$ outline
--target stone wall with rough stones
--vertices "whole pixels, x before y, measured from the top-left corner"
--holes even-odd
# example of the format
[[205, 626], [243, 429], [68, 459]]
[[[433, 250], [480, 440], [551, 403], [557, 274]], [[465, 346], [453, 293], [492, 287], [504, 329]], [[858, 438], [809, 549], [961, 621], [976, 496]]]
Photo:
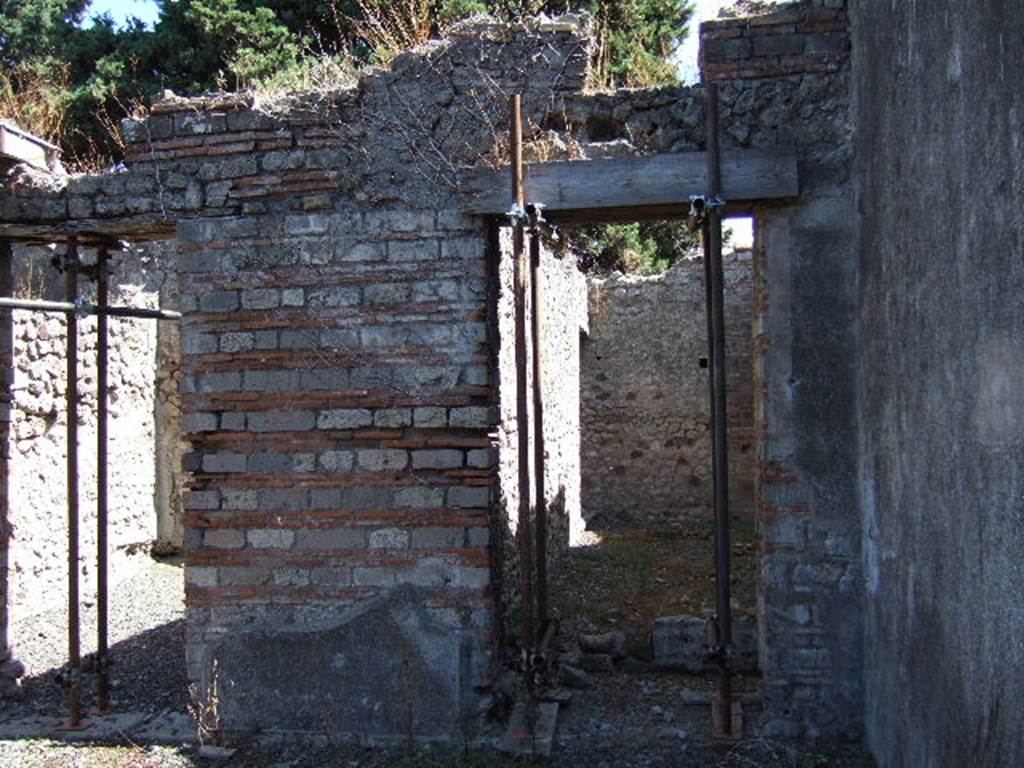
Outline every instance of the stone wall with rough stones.
[[[455, 736], [472, 731], [496, 640], [491, 515], [497, 468], [473, 465], [499, 423], [489, 319], [497, 306], [488, 281], [486, 223], [459, 213], [458, 182], [464, 168], [503, 160], [508, 92], [523, 91], [531, 156], [588, 158], [702, 147], [701, 89], [672, 88], [599, 94], [585, 92], [591, 43], [576, 25], [557, 22], [514, 27], [465, 25], [337, 93], [301, 94], [269, 104], [242, 95], [162, 102], [147, 119], [126, 122], [127, 172], [105, 176], [49, 178], [20, 168], [7, 174], [0, 202], [0, 236], [13, 238], [97, 231], [123, 236], [175, 236], [181, 289], [183, 390], [193, 483], [187, 504], [188, 662], [201, 696], [218, 674], [224, 730], [317, 730], [325, 719], [364, 739]], [[859, 735], [861, 712], [860, 573], [852, 371], [856, 266], [852, 250], [847, 44], [818, 50], [809, 41], [826, 27], [845, 34], [845, 9], [835, 0], [805, 0], [764, 16], [705, 25], [704, 40], [759, 34], [801, 38], [801, 57], [758, 52], [765, 66], [721, 70], [723, 148], [790, 146], [799, 154], [801, 197], [758, 208], [755, 317], [755, 422], [758, 441], [758, 516], [762, 533], [761, 654], [765, 676], [765, 734]], [[309, 668], [339, 670], [337, 675], [308, 676]], [[386, 639], [368, 648], [367, 635]]]
[[[9, 500], [7, 515], [13, 534], [8, 553], [10, 623], [29, 622], [35, 614], [63, 603], [67, 590], [66, 421], [66, 321], [62, 315], [17, 310], [0, 318], [10, 326], [13, 342], [5, 475]], [[111, 319], [109, 323], [109, 513], [110, 571], [113, 584], [133, 573], [159, 536], [156, 497], [157, 457], [154, 448], [160, 428], [156, 425], [158, 330], [153, 320]], [[79, 418], [80, 574], [82, 595], [89, 596], [95, 592], [96, 506], [96, 318], [92, 316], [78, 320]], [[157, 307], [167, 274], [158, 249], [112, 253], [111, 303], [142, 307]], [[21, 298], [63, 299], [63, 278], [49, 265], [53, 252], [47, 248], [13, 248], [13, 292]], [[83, 278], [80, 295], [94, 301], [94, 288]], [[94, 256], [86, 250], [82, 255], [87, 262]]]
[[[712, 487], [710, 438], [709, 369], [700, 365], [708, 356], [703, 260], [682, 261], [665, 274], [654, 277], [615, 276], [589, 279], [590, 331], [581, 348], [583, 508], [588, 527], [595, 530], [670, 530], [698, 519], [710, 521]], [[752, 519], [754, 512], [753, 477], [753, 374], [751, 317], [753, 306], [752, 252], [744, 250], [725, 254], [728, 427], [730, 458], [730, 509], [735, 516]]]

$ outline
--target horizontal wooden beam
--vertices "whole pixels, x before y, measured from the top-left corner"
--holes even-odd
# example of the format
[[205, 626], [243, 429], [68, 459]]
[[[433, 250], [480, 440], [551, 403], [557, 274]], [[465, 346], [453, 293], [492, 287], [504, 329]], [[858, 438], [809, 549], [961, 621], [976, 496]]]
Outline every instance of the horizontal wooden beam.
[[[527, 200], [545, 205], [545, 215], [552, 214], [554, 218], [600, 218], [603, 211], [615, 218], [643, 218], [683, 213], [692, 195], [705, 193], [706, 156], [704, 151], [599, 160], [528, 164], [526, 178]], [[734, 210], [750, 209], [751, 203], [795, 197], [799, 194], [796, 152], [788, 149], [761, 150], [749, 149], [731, 149], [722, 152], [722, 195]], [[478, 169], [465, 175], [460, 188], [461, 210], [478, 215], [502, 215], [511, 208], [509, 169]]]

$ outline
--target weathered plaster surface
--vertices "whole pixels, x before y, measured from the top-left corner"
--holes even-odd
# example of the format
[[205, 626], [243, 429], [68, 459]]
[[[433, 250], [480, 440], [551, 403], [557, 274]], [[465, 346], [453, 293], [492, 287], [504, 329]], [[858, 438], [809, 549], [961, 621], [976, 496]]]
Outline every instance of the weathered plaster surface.
[[1020, 73], [1024, 68], [1024, 9], [1018, 2], [898, 4], [863, 0], [854, 6], [858, 195], [858, 253], [861, 272], [860, 477], [864, 522], [866, 717], [868, 740], [881, 766], [1005, 766], [1019, 763], [1024, 752], [1024, 721], [1019, 715], [1024, 695], [1024, 571], [1020, 562], [1024, 544], [1024, 304], [1024, 115], [1020, 95]]

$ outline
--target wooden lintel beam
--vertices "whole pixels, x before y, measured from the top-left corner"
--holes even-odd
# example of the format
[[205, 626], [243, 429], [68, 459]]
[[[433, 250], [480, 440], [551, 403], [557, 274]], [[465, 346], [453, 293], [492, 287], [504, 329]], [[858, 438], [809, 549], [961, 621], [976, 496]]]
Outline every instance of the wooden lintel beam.
[[[580, 217], [605, 210], [619, 217], [632, 215], [638, 218], [657, 210], [659, 215], [688, 205], [691, 194], [705, 194], [706, 157], [704, 151], [612, 159], [531, 164], [527, 168], [526, 184], [529, 202], [544, 204], [546, 214]], [[722, 154], [722, 195], [730, 205], [742, 208], [754, 202], [796, 197], [799, 192], [796, 152], [789, 149], [730, 149]], [[465, 174], [460, 189], [461, 207], [465, 212], [480, 215], [498, 215], [506, 213], [511, 206], [508, 190], [509, 169], [481, 169]]]

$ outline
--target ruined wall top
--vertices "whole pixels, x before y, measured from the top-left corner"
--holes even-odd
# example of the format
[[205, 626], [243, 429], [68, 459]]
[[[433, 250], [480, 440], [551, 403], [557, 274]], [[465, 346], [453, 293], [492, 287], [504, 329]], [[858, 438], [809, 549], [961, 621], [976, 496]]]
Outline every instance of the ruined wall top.
[[[160, 101], [145, 118], [125, 120], [126, 160], [116, 171], [96, 176], [56, 176], [18, 165], [0, 181], [0, 233], [14, 238], [98, 231], [139, 238], [171, 236], [177, 221], [196, 217], [277, 214], [324, 210], [351, 211], [382, 204], [439, 210], [455, 208], [461, 173], [480, 164], [507, 165], [508, 96], [523, 92], [529, 162], [696, 150], [703, 146], [703, 89], [678, 86], [598, 92], [589, 89], [593, 36], [586, 16], [515, 25], [476, 21], [453, 27], [444, 40], [432, 41], [396, 58], [389, 69], [370, 71], [349, 87], [268, 98], [250, 94], [220, 94]], [[796, 146], [824, 154], [848, 144], [845, 71], [848, 57], [845, 9], [835, 0], [802, 0], [760, 16], [724, 19], [702, 25], [704, 76], [722, 82], [723, 145], [744, 147]], [[846, 167], [845, 155], [833, 165]]]

